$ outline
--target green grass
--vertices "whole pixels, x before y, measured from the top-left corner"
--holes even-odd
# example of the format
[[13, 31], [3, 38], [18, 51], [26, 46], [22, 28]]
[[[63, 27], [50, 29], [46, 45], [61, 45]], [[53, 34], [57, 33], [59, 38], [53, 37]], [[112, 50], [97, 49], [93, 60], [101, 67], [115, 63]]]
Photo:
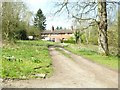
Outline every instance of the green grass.
[[52, 67], [52, 63], [50, 55], [48, 49], [47, 45], [51, 45], [53, 44], [52, 42], [36, 41], [19, 41], [15, 44], [6, 44], [3, 46], [2, 53], [2, 75], [0, 77], [5, 78], [12, 78], [10, 79], [15, 78], [23, 79], [32, 78], [37, 78], [33, 75], [40, 73], [45, 74], [47, 74], [48, 77], [52, 75], [53, 70]]
[[98, 52], [94, 50], [96, 50], [96, 46], [95, 49], [90, 48], [89, 50], [88, 47], [83, 46], [85, 47], [80, 46], [82, 47], [79, 46], [78, 48], [78, 45], [70, 44], [68, 45], [70, 46], [64, 48], [74, 53], [84, 57], [85, 58], [89, 59], [90, 60], [103, 65], [109, 68], [114, 70], [118, 70], [118, 57], [116, 56], [104, 56], [97, 53]]
[[71, 56], [66, 53], [62, 50], [58, 48], [55, 48], [56, 50], [60, 52], [64, 55], [69, 58], [71, 58]]
[[2, 48], [0, 46], [0, 77], [2, 74]]

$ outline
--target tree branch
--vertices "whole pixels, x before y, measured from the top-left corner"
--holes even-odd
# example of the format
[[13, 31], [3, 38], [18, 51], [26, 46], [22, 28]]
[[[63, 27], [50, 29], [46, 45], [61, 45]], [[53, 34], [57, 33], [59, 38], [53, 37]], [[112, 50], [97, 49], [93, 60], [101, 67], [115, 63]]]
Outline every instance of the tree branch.
[[66, 7], [68, 10], [67, 3], [68, 5], [68, 0], [65, 0], [64, 2], [58, 5], [58, 6], [62, 6], [60, 9], [55, 12], [55, 15], [60, 12], [61, 12], [64, 7]]

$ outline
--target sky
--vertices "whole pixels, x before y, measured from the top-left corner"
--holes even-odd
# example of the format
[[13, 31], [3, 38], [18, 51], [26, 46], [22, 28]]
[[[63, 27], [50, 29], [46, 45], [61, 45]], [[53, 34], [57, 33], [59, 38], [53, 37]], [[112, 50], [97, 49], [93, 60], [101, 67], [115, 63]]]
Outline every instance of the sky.
[[[31, 11], [35, 14], [39, 8], [43, 11], [43, 13], [46, 17], [46, 25], [47, 23], [46, 28], [47, 30], [51, 30], [51, 29], [53, 25], [56, 29], [57, 26], [65, 28], [69, 28], [70, 29], [72, 25], [73, 24], [72, 19], [68, 19], [67, 11], [66, 13], [62, 13], [59, 15], [54, 16], [55, 11], [59, 9], [55, 7], [55, 3], [59, 1], [63, 1], [62, 2], [65, 0], [23, 0], [25, 1], [27, 5], [30, 10]], [[107, 0], [110, 1], [119, 1], [117, 0]], [[68, 0], [74, 2], [76, 1], [74, 0]], [[84, 1], [86, 0], [82, 0]], [[73, 14], [73, 11], [72, 12]]]
[[54, 13], [56, 9], [55, 6], [54, 2], [55, 3], [56, 3], [55, 0], [48, 0], [50, 1], [46, 0], [27, 0], [25, 1], [30, 10], [31, 11], [35, 14], [39, 8], [43, 11], [43, 13], [46, 17], [46, 24], [47, 24], [46, 28], [47, 30], [51, 30], [51, 28], [53, 25], [56, 29], [57, 26], [61, 27], [62, 26], [64, 28], [70, 28], [72, 23], [70, 20], [68, 20], [67, 16], [68, 18], [67, 14], [65, 15], [66, 14], [61, 14], [58, 16], [59, 15], [54, 16]]

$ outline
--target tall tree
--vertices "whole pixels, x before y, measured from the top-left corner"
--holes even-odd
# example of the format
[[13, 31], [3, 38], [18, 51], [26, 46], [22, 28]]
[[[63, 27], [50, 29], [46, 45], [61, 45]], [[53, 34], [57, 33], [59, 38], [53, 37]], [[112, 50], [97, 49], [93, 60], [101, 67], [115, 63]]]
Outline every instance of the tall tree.
[[2, 15], [2, 32], [3, 38], [7, 39], [11, 40], [10, 39], [14, 38], [14, 32], [17, 28], [19, 23], [19, 17], [21, 9], [19, 8], [21, 7], [23, 3], [19, 2], [20, 3], [16, 2], [2, 2], [2, 12], [3, 10]]
[[60, 27], [60, 30], [62, 30], [62, 27]]
[[75, 39], [75, 43], [78, 44], [80, 37], [80, 31], [78, 30], [77, 29], [74, 33]]
[[99, 51], [100, 53], [104, 53], [105, 55], [109, 55], [108, 43], [107, 34], [107, 18], [108, 20], [107, 12], [108, 8], [110, 12], [111, 10], [109, 9], [114, 7], [112, 7], [113, 3], [114, 5], [118, 2], [108, 2], [105, 0], [96, 0], [98, 1], [94, 0], [85, 2], [80, 2], [82, 1], [78, 0], [74, 3], [69, 1], [70, 0], [64, 0], [64, 2], [58, 2], [57, 5], [58, 6], [61, 8], [54, 13], [57, 13], [63, 10], [63, 9], [67, 11], [70, 17], [71, 15], [73, 19], [74, 18], [81, 24], [82, 22], [86, 22], [87, 24], [83, 26], [86, 26], [82, 28], [86, 28], [86, 29], [91, 26], [98, 25], [99, 37]]
[[[22, 31], [24, 26], [22, 25], [21, 24], [24, 19], [23, 19], [26, 14], [27, 10], [26, 5], [25, 6], [24, 2], [2, 2], [2, 33], [3, 39], [12, 40], [14, 40], [17, 36], [19, 34], [19, 37], [21, 33], [18, 33], [20, 29], [21, 30], [22, 28]], [[24, 29], [25, 31], [25, 28]]]
[[119, 6], [118, 9], [119, 7], [118, 14], [118, 56], [120, 59], [120, 4]]
[[56, 30], [59, 30], [59, 27], [57, 25]]
[[46, 23], [46, 18], [43, 13], [41, 9], [39, 9], [36, 14], [34, 18], [34, 26], [37, 27], [41, 32], [41, 30], [45, 30], [46, 26], [45, 21]]
[[108, 38], [107, 33], [107, 13], [106, 4], [106, 0], [98, 0], [98, 10], [99, 20], [100, 20], [98, 24], [99, 34], [99, 42], [98, 40], [99, 44], [99, 49], [101, 53], [106, 53], [104, 54], [109, 55], [108, 42], [108, 40], [107, 36]]

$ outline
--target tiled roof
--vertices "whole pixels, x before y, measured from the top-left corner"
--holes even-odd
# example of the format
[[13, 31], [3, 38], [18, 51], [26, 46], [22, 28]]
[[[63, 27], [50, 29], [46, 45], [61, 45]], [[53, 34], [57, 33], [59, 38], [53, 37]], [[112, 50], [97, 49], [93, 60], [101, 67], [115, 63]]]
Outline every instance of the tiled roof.
[[73, 33], [75, 31], [71, 30], [53, 30], [55, 31], [49, 30], [43, 30], [45, 31], [41, 32], [41, 34], [60, 34], [69, 33]]

